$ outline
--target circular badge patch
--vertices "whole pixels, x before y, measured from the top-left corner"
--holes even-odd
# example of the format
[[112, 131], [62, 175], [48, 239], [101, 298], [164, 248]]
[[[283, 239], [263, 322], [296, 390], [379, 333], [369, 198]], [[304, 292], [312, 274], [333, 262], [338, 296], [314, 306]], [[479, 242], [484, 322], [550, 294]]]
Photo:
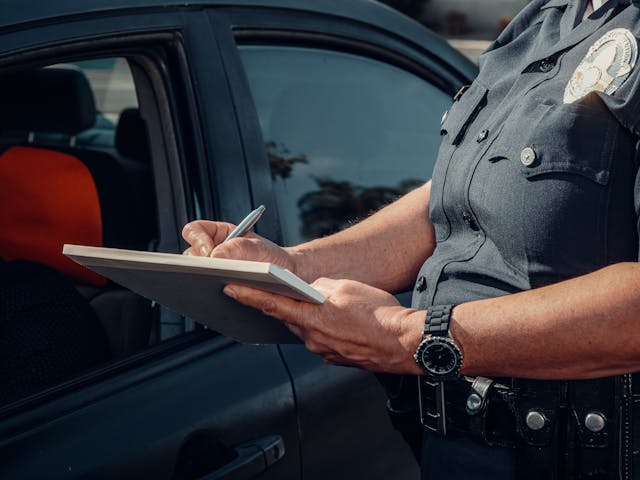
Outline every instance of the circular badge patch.
[[600, 92], [611, 95], [620, 87], [629, 76], [635, 65], [638, 55], [638, 46], [636, 38], [629, 30], [620, 28], [609, 31], [594, 44], [574, 73], [565, 90], [564, 97], [564, 103], [572, 103], [592, 92]]

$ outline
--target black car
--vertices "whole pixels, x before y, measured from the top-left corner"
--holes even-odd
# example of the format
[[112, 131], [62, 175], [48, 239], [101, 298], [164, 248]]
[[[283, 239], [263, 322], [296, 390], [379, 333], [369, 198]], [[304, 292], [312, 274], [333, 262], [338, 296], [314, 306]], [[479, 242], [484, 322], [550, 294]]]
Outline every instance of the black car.
[[169, 252], [182, 252], [181, 227], [190, 220], [205, 218], [237, 222], [257, 204], [268, 208], [257, 227], [258, 233], [282, 244], [293, 244], [338, 230], [429, 179], [436, 155], [441, 118], [456, 91], [475, 76], [475, 68], [441, 39], [386, 6], [366, 0], [103, 0], [32, 2], [5, 0], [0, 5], [0, 426], [0, 479], [110, 478], [162, 479], [223, 478], [412, 478], [418, 465], [385, 414], [385, 396], [374, 375], [351, 368], [330, 367], [299, 345], [257, 346], [239, 344], [109, 282], [71, 266], [60, 254], [64, 242]]

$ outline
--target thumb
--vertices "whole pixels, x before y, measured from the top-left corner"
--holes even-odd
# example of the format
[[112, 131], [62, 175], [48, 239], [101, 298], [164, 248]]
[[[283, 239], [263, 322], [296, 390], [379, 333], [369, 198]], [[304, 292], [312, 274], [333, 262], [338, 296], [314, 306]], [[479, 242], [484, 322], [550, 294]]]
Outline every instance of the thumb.
[[250, 287], [234, 284], [230, 284], [223, 289], [224, 293], [230, 297], [243, 304], [257, 309], [261, 311], [265, 314], [299, 327], [303, 327], [311, 321], [311, 316], [308, 311], [308, 304], [283, 296], [262, 290], [255, 289]]

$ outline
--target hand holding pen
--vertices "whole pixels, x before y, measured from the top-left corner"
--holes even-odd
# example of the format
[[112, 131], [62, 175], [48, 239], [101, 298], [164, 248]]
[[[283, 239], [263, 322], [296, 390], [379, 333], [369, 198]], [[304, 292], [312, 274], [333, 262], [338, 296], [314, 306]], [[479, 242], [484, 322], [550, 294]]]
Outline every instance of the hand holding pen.
[[[182, 234], [185, 240], [190, 246], [185, 250], [185, 254], [200, 256], [210, 256], [216, 258], [222, 258], [268, 262], [278, 265], [297, 274], [295, 260], [291, 250], [281, 247], [267, 239], [255, 234], [247, 235], [266, 209], [262, 205], [253, 211], [234, 228], [230, 223], [205, 220], [196, 220], [184, 226]], [[232, 238], [242, 237], [242, 241], [229, 242]]]

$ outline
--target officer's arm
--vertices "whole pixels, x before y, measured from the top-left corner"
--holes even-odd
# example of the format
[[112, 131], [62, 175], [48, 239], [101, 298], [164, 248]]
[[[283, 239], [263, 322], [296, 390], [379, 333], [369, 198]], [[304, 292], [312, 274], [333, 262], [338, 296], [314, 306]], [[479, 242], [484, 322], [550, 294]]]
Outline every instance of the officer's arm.
[[184, 227], [183, 236], [190, 245], [185, 254], [265, 261], [272, 262], [289, 269], [302, 278], [311, 282], [321, 277], [356, 280], [392, 292], [402, 291], [412, 284], [425, 259], [431, 255], [435, 247], [434, 228], [428, 216], [431, 181], [420, 187], [361, 222], [339, 233], [294, 247], [282, 248], [252, 233], [229, 242], [223, 242], [234, 226], [227, 223], [202, 220], [191, 222]]
[[469, 375], [521, 377], [543, 379], [571, 379], [607, 376], [640, 370], [640, 263], [623, 263], [614, 265], [584, 276], [547, 287], [503, 297], [462, 304], [454, 309], [450, 332], [464, 351], [463, 373]]
[[287, 249], [296, 257], [295, 270], [298, 275], [309, 281], [322, 277], [356, 280], [390, 292], [400, 291], [412, 285], [422, 264], [432, 253], [435, 247], [434, 229], [428, 216], [431, 181], [401, 198], [365, 220], [337, 234]]

